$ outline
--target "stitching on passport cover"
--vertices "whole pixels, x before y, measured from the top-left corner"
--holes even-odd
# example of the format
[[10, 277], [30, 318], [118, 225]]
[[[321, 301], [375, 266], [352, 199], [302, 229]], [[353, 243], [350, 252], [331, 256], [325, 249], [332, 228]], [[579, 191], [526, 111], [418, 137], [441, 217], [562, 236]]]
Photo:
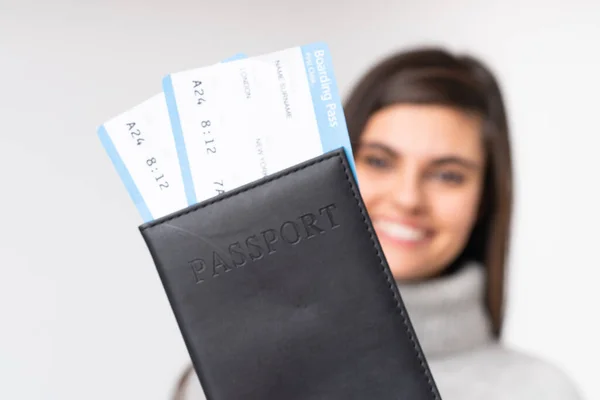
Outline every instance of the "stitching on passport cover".
[[388, 283], [388, 287], [395, 299], [396, 307], [400, 312], [405, 326], [406, 331], [412, 344], [420, 363], [423, 373], [427, 380], [431, 392], [434, 396], [435, 399], [440, 400], [433, 386], [433, 380], [425, 365], [425, 361], [422, 355], [418, 350], [415, 336], [409, 327], [406, 312], [401, 306], [400, 300], [392, 288], [395, 283], [391, 280], [389, 274], [385, 273], [384, 259], [375, 239], [375, 234], [367, 222], [367, 215], [358, 195], [355, 185], [350, 178], [348, 168], [342, 157], [339, 157], [340, 164], [342, 165], [347, 180], [358, 207], [363, 218], [363, 222], [369, 233], [372, 244], [380, 263], [381, 269], [385, 276]]

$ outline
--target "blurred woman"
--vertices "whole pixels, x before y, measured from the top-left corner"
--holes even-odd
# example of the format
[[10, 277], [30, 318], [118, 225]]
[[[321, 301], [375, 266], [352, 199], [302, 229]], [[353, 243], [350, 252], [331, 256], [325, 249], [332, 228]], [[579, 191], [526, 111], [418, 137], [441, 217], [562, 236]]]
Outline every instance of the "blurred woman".
[[[347, 100], [344, 109], [354, 152], [360, 190], [385, 254], [442, 396], [443, 400], [574, 400], [580, 397], [568, 378], [557, 368], [539, 359], [507, 349], [499, 343], [503, 317], [505, 265], [512, 205], [512, 175], [508, 125], [501, 92], [494, 76], [480, 61], [468, 56], [456, 56], [439, 49], [418, 49], [391, 56], [372, 68], [357, 84]], [[191, 367], [182, 376], [175, 399], [202, 399], [202, 391]]]
[[444, 400], [496, 399], [525, 400], [568, 400], [580, 398], [569, 379], [555, 367], [533, 357], [512, 351], [502, 346], [499, 341], [502, 328], [504, 296], [505, 262], [508, 249], [512, 199], [512, 174], [508, 123], [499, 85], [490, 70], [479, 61], [469, 56], [456, 56], [439, 49], [419, 49], [392, 56], [371, 69], [354, 88], [344, 109], [354, 149], [360, 189], [377, 234]]

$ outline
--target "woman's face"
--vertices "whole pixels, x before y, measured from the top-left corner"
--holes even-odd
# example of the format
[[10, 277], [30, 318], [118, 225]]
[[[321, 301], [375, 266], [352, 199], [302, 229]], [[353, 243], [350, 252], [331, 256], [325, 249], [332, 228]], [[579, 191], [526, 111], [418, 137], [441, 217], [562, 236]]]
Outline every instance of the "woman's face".
[[360, 145], [356, 155], [356, 165], [360, 190], [391, 269], [397, 281], [427, 278], [439, 273], [455, 259], [465, 246], [478, 215], [479, 205], [482, 190], [485, 160], [481, 137], [481, 122], [478, 117], [444, 106], [399, 104], [380, 110], [370, 118], [360, 140]]

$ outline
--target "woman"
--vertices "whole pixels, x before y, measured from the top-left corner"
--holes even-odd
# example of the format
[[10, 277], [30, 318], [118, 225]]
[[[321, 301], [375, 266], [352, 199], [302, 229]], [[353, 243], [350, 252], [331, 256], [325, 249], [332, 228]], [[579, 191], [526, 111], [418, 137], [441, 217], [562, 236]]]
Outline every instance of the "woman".
[[[503, 318], [504, 269], [507, 250], [512, 198], [512, 177], [508, 126], [501, 93], [495, 78], [485, 66], [471, 57], [452, 55], [440, 49], [421, 49], [394, 55], [371, 69], [354, 88], [345, 106], [346, 119], [353, 146], [360, 190], [443, 399], [448, 400], [535, 400], [568, 400], [580, 398], [569, 379], [554, 367], [538, 359], [506, 349], [499, 342]], [[176, 395], [177, 399], [203, 398], [198, 382], [190, 368], [182, 378]], [[188, 376], [194, 376], [192, 388], [186, 384]]]

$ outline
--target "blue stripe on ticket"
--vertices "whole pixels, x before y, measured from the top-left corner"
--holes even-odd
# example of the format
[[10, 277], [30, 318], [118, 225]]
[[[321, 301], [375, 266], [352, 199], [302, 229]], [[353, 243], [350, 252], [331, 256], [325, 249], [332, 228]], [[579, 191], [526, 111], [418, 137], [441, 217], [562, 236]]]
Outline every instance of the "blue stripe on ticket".
[[[174, 89], [172, 83], [171, 75], [167, 75], [163, 80], [162, 84], [164, 93], [171, 122], [172, 133], [174, 137], [178, 157], [188, 205], [192, 205], [197, 202], [195, 188], [191, 173], [191, 169], [189, 163], [179, 114], [174, 93]], [[243, 59], [247, 57], [245, 53], [238, 53], [222, 61], [224, 63]]]
[[247, 58], [247, 55], [243, 53], [238, 53], [222, 61], [224, 63], [238, 60]]
[[356, 178], [355, 164], [338, 87], [334, 74], [332, 58], [328, 47], [325, 43], [317, 42], [301, 47], [304, 62], [321, 140], [324, 153], [343, 147], [346, 153], [352, 172]]
[[171, 123], [172, 132], [176, 147], [183, 183], [188, 205], [196, 204], [196, 198], [194, 184], [191, 175], [191, 171], [187, 154], [179, 113], [178, 111], [172, 83], [171, 75], [167, 75], [163, 80], [163, 92], [164, 92]]
[[128, 170], [118, 153], [104, 125], [103, 125], [98, 128], [98, 135], [101, 142], [126, 188], [131, 198], [136, 206], [145, 223], [153, 220], [151, 213], [146, 204]]

